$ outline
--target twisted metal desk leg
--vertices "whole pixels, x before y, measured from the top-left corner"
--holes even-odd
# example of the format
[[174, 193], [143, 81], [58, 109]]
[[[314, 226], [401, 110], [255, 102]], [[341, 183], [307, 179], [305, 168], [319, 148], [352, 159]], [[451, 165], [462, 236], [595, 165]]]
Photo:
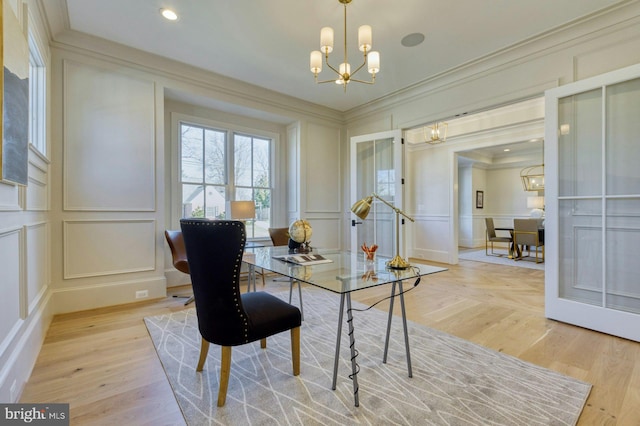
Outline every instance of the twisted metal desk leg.
[[350, 346], [352, 373], [350, 377], [352, 379], [353, 383], [354, 402], [356, 407], [360, 406], [359, 405], [359, 387], [357, 378], [358, 370], [358, 366], [356, 360], [357, 352], [355, 346], [355, 342], [353, 320], [352, 312], [351, 307], [351, 302], [350, 293], [347, 293], [347, 319], [349, 331]]

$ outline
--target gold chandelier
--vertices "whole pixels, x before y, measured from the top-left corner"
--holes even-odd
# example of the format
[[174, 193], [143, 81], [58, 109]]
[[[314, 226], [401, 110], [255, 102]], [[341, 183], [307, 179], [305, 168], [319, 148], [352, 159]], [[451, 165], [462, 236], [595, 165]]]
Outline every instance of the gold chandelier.
[[[376, 74], [380, 69], [380, 59], [379, 52], [370, 50], [372, 46], [372, 31], [369, 25], [360, 26], [358, 30], [358, 43], [359, 49], [363, 54], [363, 63], [351, 73], [351, 66], [348, 61], [347, 48], [347, 5], [353, 0], [337, 0], [344, 5], [344, 59], [337, 69], [328, 63], [329, 53], [333, 52], [334, 33], [332, 27], [325, 27], [321, 29], [321, 51], [312, 51], [310, 57], [310, 69], [314, 76], [316, 83], [321, 83], [334, 82], [344, 87], [346, 93], [347, 84], [352, 81], [368, 84], [374, 84]], [[322, 70], [322, 54], [324, 52], [325, 62], [328, 67], [337, 74], [337, 78], [323, 81], [318, 81], [318, 75]], [[370, 81], [365, 81], [353, 78], [356, 73], [366, 65], [372, 77]]]
[[448, 123], [442, 122], [440, 123], [435, 123], [430, 126], [426, 126], [423, 130], [425, 142], [432, 144], [437, 144], [445, 142], [447, 135]]

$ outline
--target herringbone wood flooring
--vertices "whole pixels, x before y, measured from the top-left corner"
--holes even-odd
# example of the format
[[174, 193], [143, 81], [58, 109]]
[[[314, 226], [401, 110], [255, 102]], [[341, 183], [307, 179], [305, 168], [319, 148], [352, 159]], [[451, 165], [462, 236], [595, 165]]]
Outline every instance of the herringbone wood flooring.
[[[578, 425], [640, 425], [640, 344], [600, 333], [545, 319], [543, 304], [543, 271], [466, 261], [461, 261], [460, 265], [445, 265], [450, 271], [423, 278], [420, 285], [406, 295], [408, 318], [413, 321], [460, 337], [588, 382], [594, 385]], [[183, 309], [182, 299], [170, 298], [56, 316], [49, 330], [33, 373], [22, 394], [22, 402], [69, 402], [71, 407], [71, 424], [175, 425], [184, 423], [178, 407], [142, 320], [143, 317]], [[353, 299], [369, 304], [387, 296], [389, 288], [382, 287], [354, 293]], [[268, 280], [265, 291], [288, 290], [288, 284]], [[389, 305], [385, 302], [376, 307], [385, 311]], [[185, 288], [173, 291], [189, 292]]]

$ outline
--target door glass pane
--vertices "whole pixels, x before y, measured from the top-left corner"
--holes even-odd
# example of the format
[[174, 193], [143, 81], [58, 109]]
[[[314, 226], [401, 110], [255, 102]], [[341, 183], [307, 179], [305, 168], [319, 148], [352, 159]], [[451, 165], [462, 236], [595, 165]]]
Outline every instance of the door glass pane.
[[[367, 141], [365, 142], [360, 142], [356, 144], [356, 155], [357, 159], [356, 164], [356, 188], [357, 199], [361, 199], [369, 195], [375, 191], [375, 141]], [[369, 245], [375, 243], [375, 237], [374, 220], [376, 208], [374, 202], [368, 217], [363, 220], [358, 218], [354, 219], [362, 223], [357, 226], [357, 244], [359, 248], [363, 243]]]
[[602, 221], [601, 200], [560, 200], [558, 205], [559, 209], [559, 227], [558, 250], [560, 254], [559, 259], [559, 297], [594, 305], [602, 306]]
[[[395, 205], [395, 174], [393, 154], [393, 138], [375, 141], [375, 165], [376, 193], [392, 205]], [[376, 216], [376, 242], [379, 246], [379, 254], [390, 257], [395, 256], [395, 214], [390, 208], [378, 200], [374, 200], [374, 204]]]
[[640, 134], [640, 79], [635, 79], [607, 87], [607, 116], [606, 159], [607, 170], [606, 175], [607, 195], [640, 194], [640, 144], [638, 138]]
[[607, 261], [606, 279], [607, 297], [606, 303], [608, 308], [632, 312], [640, 314], [640, 266], [638, 262], [640, 258], [640, 199], [616, 199], [607, 201], [606, 257]]
[[[394, 186], [395, 182], [394, 151], [393, 138], [383, 139], [363, 142], [359, 142], [356, 146], [357, 163], [356, 170], [357, 197], [363, 198], [374, 192], [393, 205], [396, 199]], [[371, 245], [376, 243], [379, 247], [376, 253], [382, 256], [392, 257], [395, 253], [395, 215], [389, 206], [374, 198], [372, 203], [371, 210], [366, 220], [357, 219], [362, 222], [357, 228], [357, 236], [358, 248], [363, 244]]]
[[559, 179], [558, 186], [559, 196], [574, 196], [601, 195], [602, 189], [602, 91], [599, 89], [564, 98], [559, 100], [559, 117], [560, 131], [558, 141], [558, 155], [560, 159], [558, 174]]

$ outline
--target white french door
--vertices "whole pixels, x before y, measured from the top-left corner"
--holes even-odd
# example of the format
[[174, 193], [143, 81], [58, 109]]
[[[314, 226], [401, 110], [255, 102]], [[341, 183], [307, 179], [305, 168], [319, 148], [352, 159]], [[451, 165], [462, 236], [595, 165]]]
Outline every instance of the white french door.
[[[353, 137], [349, 140], [351, 145], [350, 160], [351, 182], [350, 199], [350, 205], [374, 192], [396, 207], [403, 209], [402, 179], [403, 157], [401, 130], [390, 131]], [[379, 248], [377, 253], [383, 256], [393, 257], [395, 248], [395, 214], [391, 209], [378, 200], [374, 199], [369, 216], [363, 221], [351, 213], [351, 250], [356, 253], [364, 242], [368, 245], [377, 244]], [[404, 247], [401, 236], [401, 252]], [[400, 234], [404, 228], [400, 226]]]
[[640, 342], [640, 66], [636, 65], [547, 91], [545, 98], [545, 148], [546, 246], [545, 309], [547, 317]]

